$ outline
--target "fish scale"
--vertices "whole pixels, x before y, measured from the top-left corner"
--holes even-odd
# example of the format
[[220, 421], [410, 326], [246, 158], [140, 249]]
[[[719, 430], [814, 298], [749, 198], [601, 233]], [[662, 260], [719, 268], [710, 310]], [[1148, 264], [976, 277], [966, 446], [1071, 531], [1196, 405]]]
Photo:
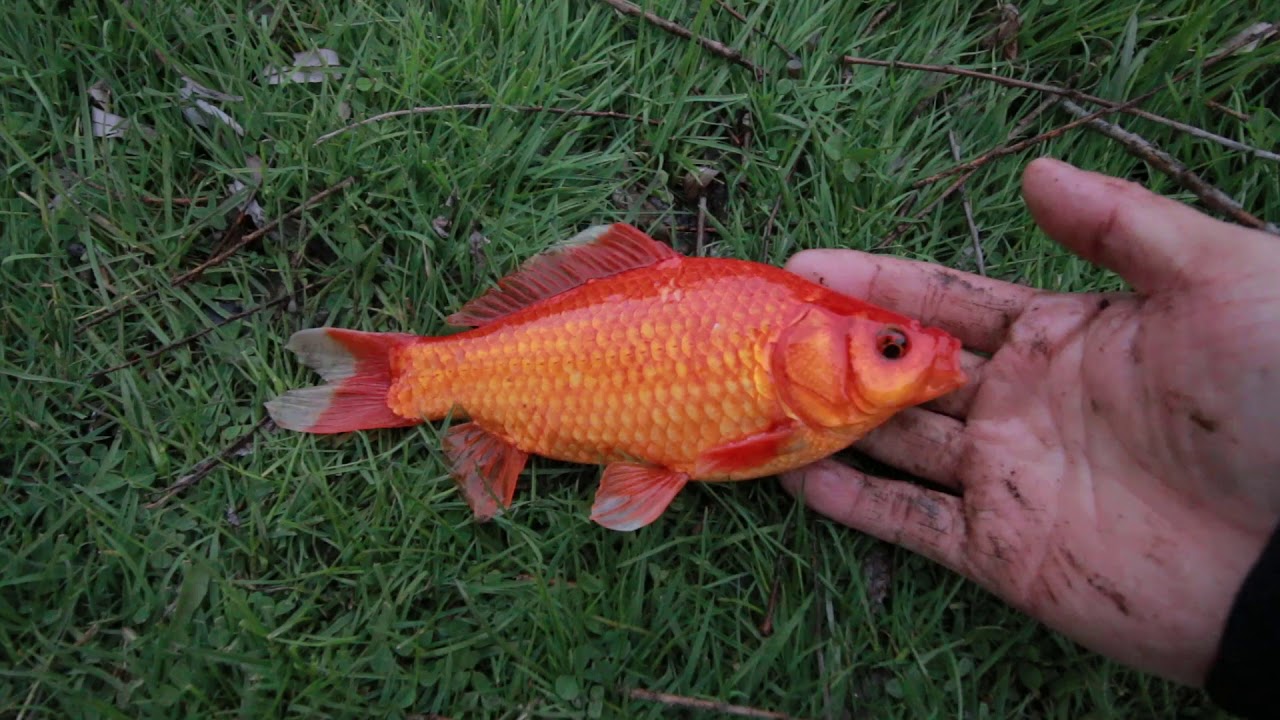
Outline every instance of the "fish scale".
[[715, 482], [756, 478], [796, 468], [844, 448], [900, 410], [932, 399], [963, 385], [958, 340], [938, 329], [834, 291], [772, 266], [735, 259], [684, 257], [627, 224], [591, 227], [567, 243], [535, 257], [447, 319], [469, 329], [446, 337], [316, 327], [293, 334], [287, 346], [324, 378], [327, 384], [292, 390], [266, 404], [278, 427], [316, 434], [400, 427], [452, 417], [443, 442], [452, 475], [477, 520], [487, 520], [509, 508], [529, 455], [605, 466], [592, 508], [591, 520], [611, 529], [631, 531], [655, 521], [689, 481]]
[[750, 280], [726, 288], [722, 266], [694, 266], [658, 285], [642, 270], [628, 273], [607, 286], [589, 285], [573, 295], [556, 298], [513, 320], [488, 326], [479, 333], [417, 343], [399, 350], [402, 380], [391, 387], [391, 408], [404, 416], [439, 417], [452, 409], [530, 453], [572, 462], [601, 463], [638, 457], [690, 472], [704, 449], [761, 432], [786, 418], [767, 376], [768, 328], [781, 324], [798, 309], [781, 287]]

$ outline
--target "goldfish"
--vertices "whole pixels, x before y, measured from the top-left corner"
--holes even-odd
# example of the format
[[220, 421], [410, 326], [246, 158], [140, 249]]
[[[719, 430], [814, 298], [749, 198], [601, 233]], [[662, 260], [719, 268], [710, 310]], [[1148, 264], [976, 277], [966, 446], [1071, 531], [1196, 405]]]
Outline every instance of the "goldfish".
[[793, 470], [846, 448], [897, 413], [960, 388], [968, 380], [960, 366], [960, 341], [944, 331], [831, 289], [773, 265], [733, 258], [686, 256], [625, 222], [594, 226], [536, 255], [445, 320], [464, 331], [437, 336], [318, 327], [294, 332], [285, 347], [322, 377], [324, 384], [287, 391], [265, 405], [278, 428], [321, 434], [404, 427], [448, 419], [442, 443], [450, 474], [477, 521], [487, 521], [511, 507], [519, 477], [531, 456], [603, 467], [589, 520], [614, 531], [634, 531], [656, 521], [689, 482], [747, 481]]

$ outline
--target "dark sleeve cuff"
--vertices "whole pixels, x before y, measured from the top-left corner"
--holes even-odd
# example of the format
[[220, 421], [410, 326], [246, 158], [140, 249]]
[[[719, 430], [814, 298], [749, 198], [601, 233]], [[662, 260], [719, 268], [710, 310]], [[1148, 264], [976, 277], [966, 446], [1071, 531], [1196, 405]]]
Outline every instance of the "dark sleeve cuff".
[[1277, 526], [1264, 550], [1240, 588], [1234, 602], [1218, 649], [1218, 653], [1206, 679], [1206, 689], [1211, 699], [1223, 709], [1246, 718], [1280, 718], [1280, 593], [1280, 526]]

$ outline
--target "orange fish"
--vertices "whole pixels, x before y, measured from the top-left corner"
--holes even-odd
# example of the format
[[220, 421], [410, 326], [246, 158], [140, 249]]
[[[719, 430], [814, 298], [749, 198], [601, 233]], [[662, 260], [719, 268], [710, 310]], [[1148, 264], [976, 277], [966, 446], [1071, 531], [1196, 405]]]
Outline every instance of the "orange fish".
[[327, 381], [324, 385], [292, 390], [266, 404], [277, 426], [313, 434], [408, 426], [451, 417], [464, 421], [449, 428], [443, 442], [451, 473], [477, 519], [487, 520], [511, 505], [518, 478], [531, 453], [568, 462], [605, 465], [590, 519], [612, 530], [632, 531], [656, 520], [689, 481], [744, 481], [800, 467], [843, 449], [900, 410], [946, 394], [967, 382], [959, 365], [960, 341], [940, 330], [828, 289], [777, 267], [737, 259], [686, 257], [625, 223], [594, 227], [533, 259], [447, 319], [450, 324], [474, 329], [440, 338], [320, 327], [296, 332], [286, 346]]

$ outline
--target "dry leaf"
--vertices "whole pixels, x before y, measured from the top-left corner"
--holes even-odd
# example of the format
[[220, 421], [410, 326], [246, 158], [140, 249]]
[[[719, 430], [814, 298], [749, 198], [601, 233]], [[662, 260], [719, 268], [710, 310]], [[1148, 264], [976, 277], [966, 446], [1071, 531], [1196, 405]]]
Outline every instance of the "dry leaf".
[[[343, 73], [337, 72], [295, 70], [286, 77], [287, 69], [281, 69], [274, 66], [268, 66], [263, 72], [263, 76], [267, 83], [274, 85], [286, 82], [299, 83], [312, 83], [323, 82], [331, 75], [336, 78], [340, 78]], [[322, 48], [318, 50], [294, 54], [294, 68], [303, 68], [330, 67], [340, 65], [339, 55], [331, 49]]]
[[214, 90], [198, 83], [186, 76], [183, 76], [184, 87], [179, 93], [185, 98], [189, 96], [197, 96], [211, 100], [222, 102], [239, 102], [245, 100], [244, 96], [233, 95]]
[[432, 220], [432, 228], [439, 238], [443, 239], [448, 237], [450, 228], [452, 223], [449, 217], [443, 216], [438, 216]]
[[708, 167], [700, 167], [685, 176], [683, 180], [683, 190], [686, 200], [692, 203], [697, 201], [711, 184], [719, 176], [719, 170]]
[[104, 80], [99, 80], [92, 85], [87, 91], [90, 97], [101, 107], [106, 110], [110, 110], [111, 91]]
[[1018, 35], [1022, 26], [1022, 20], [1019, 8], [1012, 3], [1005, 3], [1000, 6], [1000, 20], [984, 41], [986, 47], [999, 49], [1005, 60], [1014, 60], [1018, 58], [1019, 50]]
[[433, 230], [439, 237], [443, 239], [448, 237], [452, 226], [452, 220], [454, 213], [453, 208], [458, 199], [457, 192], [451, 192], [444, 205], [447, 214], [438, 216], [432, 220], [432, 226]]
[[469, 247], [475, 266], [479, 268], [484, 266], [487, 258], [484, 248], [489, 244], [490, 240], [484, 235], [480, 231], [476, 230], [471, 233], [469, 237]]
[[868, 599], [874, 610], [882, 609], [888, 597], [892, 583], [894, 571], [891, 555], [882, 545], [874, 545], [863, 559], [863, 581], [865, 585]]
[[94, 107], [91, 109], [92, 133], [95, 137], [112, 138], [122, 137], [130, 127], [130, 120]]
[[246, 131], [228, 114], [208, 100], [227, 101], [242, 101], [244, 97], [230, 95], [209, 89], [184, 76], [184, 85], [179, 90], [179, 95], [186, 105], [183, 109], [183, 114], [192, 124], [203, 127], [211, 127], [207, 119], [211, 118], [229, 127], [239, 135], [243, 136]]
[[[263, 227], [266, 223], [265, 211], [255, 198], [256, 191], [250, 193], [246, 202], [241, 205], [241, 208], [245, 214], [251, 218], [257, 227]], [[249, 188], [237, 179], [228, 186], [228, 195], [234, 195]]]
[[[247, 201], [241, 205], [242, 211], [251, 218], [257, 227], [264, 227], [267, 222], [264, 208], [257, 202], [256, 197], [257, 187], [262, 183], [261, 160], [257, 155], [249, 155], [245, 157], [247, 167], [251, 173], [254, 181], [254, 188], [248, 195]], [[239, 180], [234, 180], [228, 187], [228, 195], [232, 196], [245, 190], [249, 187]]]
[[275, 16], [276, 11], [270, 2], [262, 2], [250, 9], [249, 16], [255, 23], [260, 21], [269, 22]]
[[245, 156], [245, 164], [252, 174], [257, 183], [261, 183], [263, 178], [262, 173], [262, 162], [260, 157], [256, 155], [250, 154]]
[[116, 138], [123, 137], [131, 128], [135, 128], [149, 138], [155, 135], [154, 130], [141, 124], [135, 124], [131, 121], [110, 111], [111, 92], [105, 82], [100, 80], [86, 90], [91, 100], [91, 133], [94, 137], [109, 138]]
[[1260, 43], [1280, 31], [1280, 24], [1267, 22], [1260, 22], [1252, 25], [1239, 33], [1225, 43], [1224, 47], [1230, 47], [1254, 35], [1252, 40], [1234, 51], [1236, 53], [1249, 53], [1256, 49]]

